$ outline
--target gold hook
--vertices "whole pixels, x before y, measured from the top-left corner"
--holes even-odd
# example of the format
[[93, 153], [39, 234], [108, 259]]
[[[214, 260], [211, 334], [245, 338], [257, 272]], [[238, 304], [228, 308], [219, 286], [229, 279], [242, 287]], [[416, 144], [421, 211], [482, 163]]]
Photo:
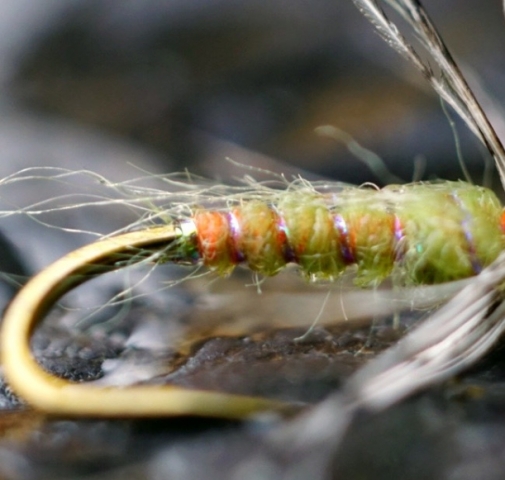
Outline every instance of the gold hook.
[[5, 377], [11, 388], [33, 407], [50, 414], [74, 416], [125, 417], [146, 417], [187, 415], [215, 417], [233, 419], [242, 419], [261, 411], [292, 411], [296, 408], [291, 404], [259, 397], [253, 397], [210, 391], [195, 390], [169, 385], [148, 385], [125, 387], [102, 387], [68, 381], [54, 376], [42, 369], [33, 356], [30, 349], [30, 338], [36, 326], [55, 303], [68, 291], [89, 279], [103, 272], [121, 268], [117, 260], [134, 251], [137, 255], [139, 249], [165, 248], [182, 237], [183, 233], [177, 226], [167, 225], [124, 234], [98, 241], [73, 251], [51, 265], [30, 280], [14, 299], [5, 313], [0, 340], [1, 360]]

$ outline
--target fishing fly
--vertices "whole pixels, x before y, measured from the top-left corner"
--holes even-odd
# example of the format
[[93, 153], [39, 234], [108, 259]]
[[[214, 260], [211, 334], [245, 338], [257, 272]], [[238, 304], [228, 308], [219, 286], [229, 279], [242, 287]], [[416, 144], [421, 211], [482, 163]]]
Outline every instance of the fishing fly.
[[[460, 181], [391, 185], [381, 189], [369, 186], [336, 188], [328, 183], [311, 183], [299, 180], [287, 184], [283, 191], [261, 183], [243, 187], [234, 194], [221, 195], [219, 187], [205, 189], [205, 205], [186, 201], [197, 196], [195, 190], [166, 209], [161, 208], [147, 213], [135, 226], [137, 230], [105, 238], [82, 248], [54, 263], [31, 280], [13, 301], [6, 314], [1, 336], [2, 362], [7, 379], [17, 393], [35, 407], [58, 415], [145, 416], [188, 414], [238, 418], [263, 410], [292, 411], [293, 405], [267, 399], [205, 391], [192, 391], [172, 386], [136, 386], [123, 389], [103, 388], [73, 383], [54, 377], [42, 370], [31, 354], [29, 339], [36, 325], [62, 295], [82, 282], [89, 276], [123, 267], [127, 259], [202, 265], [220, 275], [227, 275], [238, 265], [245, 265], [258, 275], [273, 276], [290, 264], [295, 264], [309, 281], [334, 281], [350, 270], [354, 271], [355, 283], [361, 287], [376, 287], [388, 277], [396, 287], [438, 284], [474, 277], [487, 289], [495, 289], [503, 277], [501, 271], [505, 241], [505, 214], [496, 196], [491, 190]], [[498, 138], [420, 3], [413, 0], [391, 0], [387, 1], [411, 26], [441, 73], [437, 74], [408, 43], [374, 0], [353, 0], [359, 9], [370, 19], [382, 37], [420, 70], [436, 91], [465, 121], [494, 157], [502, 180], [505, 185], [505, 152]], [[420, 351], [404, 349], [402, 356], [381, 364], [393, 377], [381, 376], [375, 371], [350, 382], [361, 395], [356, 401], [379, 396], [378, 405], [390, 404], [426, 384], [426, 378], [441, 380], [466, 365], [459, 341], [458, 351], [449, 345], [439, 359], [425, 365], [438, 373], [412, 378], [408, 369], [395, 378], [394, 367], [399, 363], [411, 366], [405, 352], [419, 357]], [[471, 351], [474, 359], [483, 354], [503, 329], [503, 321], [489, 305], [499, 300], [499, 295], [489, 292], [469, 328], [465, 315], [452, 302], [446, 307], [455, 314], [454, 331], [461, 337], [461, 325], [465, 325], [467, 352], [471, 349], [469, 342], [480, 347]], [[435, 335], [427, 334], [423, 333], [432, 352]], [[379, 379], [386, 377], [395, 390], [381, 386]], [[428, 325], [437, 325], [437, 318], [447, 318], [447, 309]], [[157, 196], [151, 191], [138, 203]], [[368, 393], [367, 386], [374, 383], [374, 396]], [[409, 343], [410, 335], [402, 341]]]

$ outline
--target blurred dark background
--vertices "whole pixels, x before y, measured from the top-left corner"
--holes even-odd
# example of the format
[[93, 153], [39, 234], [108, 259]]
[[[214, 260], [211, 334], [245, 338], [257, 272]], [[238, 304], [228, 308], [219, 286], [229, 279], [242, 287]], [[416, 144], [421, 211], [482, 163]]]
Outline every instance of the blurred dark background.
[[[387, 179], [376, 177], [368, 167], [351, 156], [343, 145], [315, 133], [317, 126], [332, 125], [350, 133], [359, 143], [380, 155], [391, 171], [407, 182], [413, 179], [461, 178], [454, 134], [437, 98], [417, 72], [385, 44], [349, 0], [254, 0], [88, 1], [61, 2], [54, 0], [3, 2], [0, 27], [0, 178], [32, 166], [64, 167], [75, 170], [88, 169], [117, 182], [139, 176], [139, 169], [158, 174], [187, 170], [223, 182], [255, 172], [228, 163], [227, 157], [244, 166], [264, 168], [273, 172], [354, 183], [370, 181], [383, 185]], [[505, 124], [499, 99], [505, 97], [504, 22], [498, 1], [448, 0], [427, 0], [426, 7], [473, 86], [481, 84], [477, 91], [499, 133], [505, 136]], [[35, 223], [5, 217], [0, 228], [24, 254], [28, 271], [34, 271], [90, 238], [61, 236], [57, 231], [34, 233]], [[49, 182], [25, 183], [0, 191], [0, 210], [24, 206], [67, 192]], [[91, 214], [77, 211], [62, 217], [59, 224], [70, 228], [109, 232], [132, 220], [103, 210]], [[476, 183], [482, 182], [487, 154], [462, 124], [456, 121], [464, 159]], [[16, 273], [21, 270], [5, 261], [2, 270]], [[491, 185], [502, 190], [496, 178]], [[416, 170], [415, 161], [425, 167]], [[30, 228], [29, 237], [21, 232]]]
[[[360, 143], [380, 155], [393, 173], [410, 182], [414, 174], [414, 159], [423, 158], [427, 166], [422, 179], [463, 177], [457, 159], [454, 135], [437, 98], [416, 72], [385, 45], [349, 0], [72, 0], [4, 0], [0, 8], [0, 178], [27, 167], [46, 166], [92, 170], [119, 182], [139, 175], [139, 169], [158, 174], [185, 170], [224, 182], [253, 172], [228, 163], [226, 156], [243, 165], [263, 168], [279, 173], [357, 183], [368, 181], [384, 183], [335, 141], [315, 134], [315, 127], [331, 124], [349, 133]], [[49, 421], [37, 414], [9, 410], [20, 405], [0, 380], [0, 403], [6, 414], [0, 416], [0, 478], [60, 478], [208, 478], [275, 479], [288, 470], [296, 479], [296, 464], [286, 470], [282, 461], [265, 464], [264, 427], [196, 420], [149, 422]], [[502, 413], [503, 390], [496, 392], [492, 405], [455, 399], [446, 390], [416, 400], [354, 430], [342, 456], [335, 456], [335, 471], [362, 478], [503, 478], [503, 425], [491, 426]], [[103, 359], [125, 361], [127, 376], [141, 347], [148, 351], [170, 334], [168, 319], [187, 317], [196, 305], [193, 297], [174, 290], [133, 305], [123, 326], [110, 335], [77, 340], [63, 322], [34, 345], [46, 367], [76, 379], [101, 377]], [[427, 0], [423, 3], [472, 84], [486, 87], [476, 89], [500, 135], [505, 138], [501, 103], [505, 96], [505, 25], [499, 0]], [[353, 347], [358, 351], [368, 337], [368, 329], [359, 332], [335, 333], [334, 344], [323, 338], [315, 350], [295, 352], [296, 361], [288, 356], [292, 344], [282, 336], [263, 341], [284, 362], [275, 375], [269, 363], [260, 365], [257, 386], [316, 401], [335, 389], [365, 358], [348, 354]], [[0, 269], [21, 281], [44, 265], [91, 238], [36, 225], [31, 218], [0, 217], [2, 235]], [[20, 182], [6, 191], [0, 184], [0, 209], [11, 209], [59, 194], [53, 182]], [[68, 212], [58, 222], [73, 229], [109, 231], [125, 225], [128, 220], [104, 209], [92, 213]], [[464, 158], [477, 184], [483, 177], [486, 153], [457, 120]], [[195, 351], [195, 365], [211, 357], [224, 358], [236, 347], [217, 338]], [[499, 353], [482, 376], [490, 380], [504, 379]], [[251, 365], [238, 349], [237, 368], [228, 378], [251, 371]], [[125, 286], [116, 282], [93, 292], [109, 298]], [[205, 363], [199, 382], [212, 385], [215, 368]], [[192, 383], [183, 368], [167, 380]], [[5, 304], [15, 288], [7, 281], [0, 301]], [[101, 297], [81, 296], [80, 301], [100, 305]], [[245, 312], [238, 311], [225, 317], [232, 323]], [[379, 339], [378, 351], [395, 339]], [[204, 301], [199, 310], [208, 315]]]
[[[150, 1], [85, 1], [63, 2], [43, 0], [34, 6], [32, 2], [17, 2], [5, 12], [2, 29], [4, 59], [2, 93], [6, 105], [36, 118], [79, 128], [93, 143], [91, 132], [155, 153], [159, 171], [168, 172], [185, 168], [215, 178], [227, 178], [230, 167], [223, 159], [227, 156], [249, 166], [259, 161], [273, 170], [294, 173], [300, 169], [342, 181], [357, 183], [367, 180], [381, 182], [334, 141], [314, 134], [315, 127], [328, 124], [338, 126], [385, 159], [392, 170], [407, 181], [412, 179], [414, 157], [423, 156], [428, 164], [424, 178], [462, 176], [456, 166], [454, 137], [437, 99], [416, 72], [387, 47], [349, 1], [266, 0]], [[468, 72], [481, 78], [489, 94], [498, 99], [505, 96], [503, 47], [505, 36], [499, 2], [463, 0], [427, 1], [426, 6], [449, 46]], [[460, 127], [466, 161], [477, 175], [482, 174], [482, 152]], [[86, 159], [75, 159], [69, 150], [65, 166], [87, 168]], [[125, 168], [120, 159], [109, 167], [116, 171]], [[268, 158], [283, 161], [286, 165], [268, 164]], [[101, 160], [88, 158], [90, 169]], [[31, 158], [39, 166], [49, 159]], [[15, 170], [14, 160], [4, 159]], [[239, 151], [225, 141], [245, 149]]]

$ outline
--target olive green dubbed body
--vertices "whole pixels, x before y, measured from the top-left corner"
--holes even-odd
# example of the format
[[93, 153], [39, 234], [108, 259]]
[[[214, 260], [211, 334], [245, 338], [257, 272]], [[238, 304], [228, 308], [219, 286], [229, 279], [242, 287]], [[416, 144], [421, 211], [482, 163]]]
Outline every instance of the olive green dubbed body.
[[333, 194], [302, 188], [272, 193], [271, 197], [246, 201], [224, 210], [203, 210], [196, 212], [193, 218], [196, 233], [193, 237], [200, 257], [204, 264], [224, 275], [238, 264], [245, 263], [254, 271], [267, 276], [277, 274], [287, 263], [297, 263], [307, 277], [314, 280], [338, 278], [349, 266], [356, 269], [356, 283], [361, 286], [375, 286], [391, 275], [396, 284], [408, 285], [431, 284], [466, 278], [478, 273], [493, 261], [505, 247], [502, 206], [492, 190], [462, 182], [441, 182], [437, 183], [417, 183], [380, 189], [350, 187]]

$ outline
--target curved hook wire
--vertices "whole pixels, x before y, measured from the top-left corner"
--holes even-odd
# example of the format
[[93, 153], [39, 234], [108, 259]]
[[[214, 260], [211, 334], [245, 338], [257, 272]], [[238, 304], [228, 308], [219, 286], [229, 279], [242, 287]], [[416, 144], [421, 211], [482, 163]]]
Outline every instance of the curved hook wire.
[[291, 411], [296, 408], [293, 404], [257, 397], [253, 397], [209, 391], [193, 390], [175, 386], [148, 385], [125, 387], [102, 387], [68, 381], [54, 376], [42, 369], [33, 356], [30, 349], [30, 338], [36, 326], [59, 298], [74, 287], [103, 272], [118, 269], [124, 264], [117, 262], [133, 251], [137, 254], [140, 249], [154, 249], [165, 248], [182, 237], [182, 232], [176, 225], [166, 225], [109, 238], [87, 245], [68, 254], [45, 269], [28, 282], [11, 303], [5, 314], [0, 338], [1, 358], [4, 375], [12, 389], [35, 408], [50, 414], [76, 416], [143, 417], [187, 415], [240, 419], [262, 411]]

